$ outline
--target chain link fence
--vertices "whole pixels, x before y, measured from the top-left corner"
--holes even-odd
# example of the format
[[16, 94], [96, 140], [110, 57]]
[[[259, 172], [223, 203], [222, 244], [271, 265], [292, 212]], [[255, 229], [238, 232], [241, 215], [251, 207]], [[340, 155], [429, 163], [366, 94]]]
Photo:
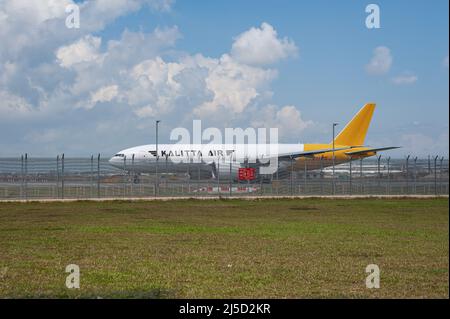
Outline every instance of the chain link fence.
[[[19, 199], [66, 199], [158, 197], [197, 196], [243, 196], [354, 195], [449, 195], [449, 180], [448, 159], [438, 156], [421, 159], [410, 156], [403, 159], [395, 159], [380, 157], [355, 160], [347, 163], [333, 166], [331, 162], [323, 159], [290, 160], [279, 162], [279, 170], [273, 175], [258, 175], [252, 180], [238, 180], [238, 169], [232, 163], [219, 159], [215, 167], [210, 170], [195, 163], [183, 163], [177, 173], [171, 173], [170, 162], [167, 158], [159, 159], [153, 173], [134, 174], [132, 166], [136, 165], [134, 159], [124, 160], [122, 169], [110, 165], [107, 158], [98, 155], [85, 158], [71, 158], [60, 155], [53, 158], [35, 158], [25, 155], [15, 158], [0, 158], [0, 200]], [[243, 166], [250, 168], [250, 163]]]

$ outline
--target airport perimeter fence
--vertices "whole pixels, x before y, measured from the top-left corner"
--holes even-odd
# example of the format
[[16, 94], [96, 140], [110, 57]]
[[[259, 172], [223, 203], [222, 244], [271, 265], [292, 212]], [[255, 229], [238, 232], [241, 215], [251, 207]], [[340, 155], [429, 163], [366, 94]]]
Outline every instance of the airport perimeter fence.
[[187, 164], [176, 174], [169, 172], [167, 159], [160, 159], [153, 172], [136, 175], [129, 170], [134, 163], [125, 159], [123, 168], [112, 167], [106, 158], [99, 155], [82, 158], [69, 158], [62, 155], [51, 158], [36, 158], [26, 155], [16, 158], [0, 158], [0, 200], [23, 199], [67, 199], [156, 197], [199, 196], [287, 196], [310, 195], [314, 196], [335, 195], [449, 195], [449, 160], [438, 156], [421, 159], [410, 156], [404, 159], [394, 159], [381, 157], [365, 159], [359, 159], [343, 164], [332, 166], [331, 162], [323, 159], [305, 160], [298, 161], [294, 159], [278, 163], [280, 168], [276, 173], [269, 175], [258, 175], [252, 180], [238, 180], [239, 173], [231, 163], [219, 160], [215, 168], [216, 176], [211, 178], [213, 171], [208, 172], [195, 163]]

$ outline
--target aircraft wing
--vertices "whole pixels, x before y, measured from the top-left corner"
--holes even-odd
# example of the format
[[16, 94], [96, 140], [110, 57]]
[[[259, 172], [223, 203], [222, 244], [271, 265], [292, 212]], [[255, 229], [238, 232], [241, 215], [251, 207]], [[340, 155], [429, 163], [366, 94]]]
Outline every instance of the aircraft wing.
[[[333, 152], [333, 148], [329, 148], [327, 149], [323, 149], [307, 151], [293, 153], [285, 154], [281, 154], [277, 157], [280, 159], [289, 159], [301, 157], [305, 157], [320, 154], [331, 152]], [[334, 148], [334, 152], [349, 149], [352, 147], [345, 147], [343, 148]]]
[[385, 147], [381, 148], [370, 148], [362, 150], [353, 151], [345, 152], [346, 155], [360, 155], [371, 152], [374, 152], [387, 150], [401, 148], [399, 147]]

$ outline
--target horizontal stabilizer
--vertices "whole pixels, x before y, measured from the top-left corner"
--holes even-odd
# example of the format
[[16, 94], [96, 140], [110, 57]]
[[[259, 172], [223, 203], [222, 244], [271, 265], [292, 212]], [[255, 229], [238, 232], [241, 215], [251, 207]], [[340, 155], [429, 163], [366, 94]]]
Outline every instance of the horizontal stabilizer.
[[401, 148], [399, 147], [384, 147], [382, 148], [370, 148], [362, 150], [353, 151], [347, 152], [344, 153], [347, 155], [361, 155], [367, 153], [381, 151], [394, 149]]

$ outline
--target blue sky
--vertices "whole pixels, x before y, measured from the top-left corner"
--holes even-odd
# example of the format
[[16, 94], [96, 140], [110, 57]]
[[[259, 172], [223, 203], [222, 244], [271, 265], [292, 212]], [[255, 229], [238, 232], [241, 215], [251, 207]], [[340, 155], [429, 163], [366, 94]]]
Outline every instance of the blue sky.
[[[221, 129], [225, 126], [245, 127], [265, 124], [280, 127], [280, 142], [329, 142], [331, 134], [331, 122], [336, 121], [344, 125], [364, 103], [373, 101], [378, 105], [366, 143], [375, 146], [397, 145], [403, 148], [391, 154], [398, 157], [411, 153], [421, 156], [432, 154], [448, 155], [449, 80], [448, 59], [448, 1], [376, 1], [380, 8], [381, 28], [368, 30], [365, 26], [367, 1], [221, 1], [115, 0], [116, 5], [99, 5], [100, 1], [77, 1], [81, 7], [81, 26], [79, 30], [64, 29], [66, 14], [61, 6], [54, 8], [48, 1], [24, 2], [28, 6], [39, 6], [28, 13], [11, 8], [10, 0], [0, 1], [0, 26], [9, 31], [0, 34], [9, 48], [0, 49], [0, 71], [6, 75], [0, 85], [0, 92], [4, 105], [0, 109], [1, 138], [0, 145], [10, 156], [27, 152], [38, 155], [52, 155], [56, 153], [82, 155], [98, 152], [109, 154], [122, 148], [154, 141], [153, 120], [162, 118], [161, 142], [168, 142], [171, 129], [178, 126], [190, 127], [191, 119], [202, 118], [205, 127], [216, 126]], [[238, 45], [240, 37], [252, 45], [256, 33], [268, 41], [267, 52], [257, 52], [254, 62], [246, 53], [251, 47]], [[367, 67], [376, 56], [381, 53], [381, 71]], [[30, 21], [29, 13], [44, 12], [33, 23], [14, 25], [18, 21]], [[273, 41], [280, 45], [280, 53], [274, 57], [269, 55]], [[15, 39], [26, 36], [26, 45], [20, 46]], [[234, 82], [234, 73], [244, 80]], [[2, 20], [2, 11], [8, 18]]]

